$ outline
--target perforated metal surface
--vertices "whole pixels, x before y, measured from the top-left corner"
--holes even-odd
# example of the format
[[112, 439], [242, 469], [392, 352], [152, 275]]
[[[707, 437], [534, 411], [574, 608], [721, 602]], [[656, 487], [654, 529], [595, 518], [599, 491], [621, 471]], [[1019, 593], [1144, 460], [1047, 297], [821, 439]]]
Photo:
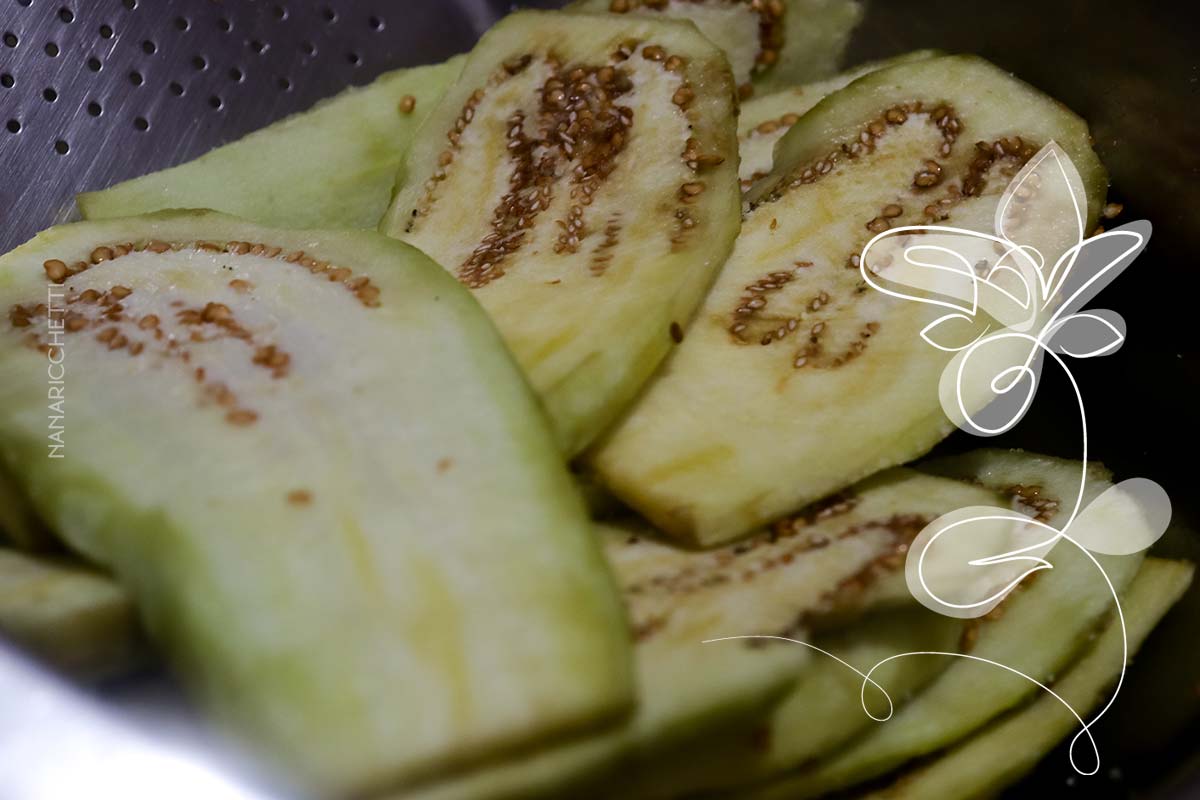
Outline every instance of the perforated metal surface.
[[74, 194], [187, 160], [354, 84], [363, 84], [388, 69], [438, 61], [466, 49], [510, 4], [493, 0], [463, 0], [428, 2], [361, 0], [267, 2], [192, 0], [0, 0], [0, 252], [7, 251], [47, 226], [72, 216]]

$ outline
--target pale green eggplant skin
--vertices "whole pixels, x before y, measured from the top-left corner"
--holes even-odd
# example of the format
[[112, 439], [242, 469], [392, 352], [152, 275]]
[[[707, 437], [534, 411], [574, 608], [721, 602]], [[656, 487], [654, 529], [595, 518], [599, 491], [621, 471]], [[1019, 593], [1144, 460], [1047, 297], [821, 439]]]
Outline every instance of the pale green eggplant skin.
[[768, 92], [831, 75], [838, 69], [850, 37], [865, 13], [864, 3], [854, 0], [784, 0], [787, 9], [785, 13], [783, 40], [776, 63], [770, 66], [762, 65], [753, 77], [755, 92]]
[[[862, 678], [854, 669], [864, 672], [895, 653], [917, 650], [946, 650], [956, 648], [963, 628], [962, 621], [940, 616], [911, 606], [874, 612], [842, 630], [813, 638], [813, 643], [826, 653], [812, 653], [789, 691], [755, 720], [739, 726], [728, 725], [706, 738], [688, 742], [640, 765], [625, 782], [626, 796], [643, 800], [664, 800], [750, 784], [829, 753], [877, 723], [862, 707]], [[934, 659], [902, 659], [887, 663], [872, 674], [872, 679], [889, 694], [887, 699], [877, 689], [867, 688], [867, 708], [878, 717], [888, 714], [888, 697], [897, 708], [936, 678], [947, 665]]]
[[725, 52], [739, 86], [751, 90], [771, 90], [824, 77], [836, 71], [851, 33], [860, 21], [864, 12], [862, 3], [855, 0], [780, 0], [755, 4], [733, 0], [691, 0], [687, 2], [647, 3], [635, 0], [577, 0], [566, 7], [577, 12], [610, 12], [623, 16], [682, 19], [694, 23], [704, 35]]
[[[145, 629], [207, 713], [286, 777], [322, 796], [373, 793], [506, 750], [604, 723], [630, 710], [633, 666], [623, 610], [583, 504], [534, 398], [479, 305], [445, 272], [417, 250], [373, 232], [273, 230], [213, 212], [184, 211], [56, 227], [0, 259], [0, 375], [0, 458], [47, 525], [68, 545], [113, 574], [135, 598]], [[47, 457], [47, 362], [64, 360], [67, 414], [63, 458]], [[60, 302], [85, 325], [55, 341], [34, 304]], [[55, 286], [56, 260], [85, 267]]]
[[[943, 224], [991, 234], [996, 207], [1019, 163], [988, 162], [988, 180], [964, 192], [978, 152], [975, 143], [1022, 137], [1022, 151], [1055, 141], [1077, 166], [1087, 195], [1089, 224], [1095, 224], [1107, 185], [1084, 121], [1057, 102], [984, 60], [963, 55], [916, 60], [873, 72], [828, 95], [804, 114], [774, 147], [772, 171], [746, 192], [749, 207], [733, 250], [683, 338], [629, 410], [584, 456], [602, 485], [667, 533], [703, 547], [725, 542], [878, 471], [920, 457], [956, 429], [940, 403], [938, 386], [952, 354], [929, 345], [920, 334], [944, 309], [870, 289], [854, 261], [881, 226]], [[939, 185], [917, 186], [916, 173], [932, 158], [939, 164]], [[953, 108], [957, 127], [952, 142], [932, 119], [937, 110], [944, 120]], [[944, 216], [934, 204], [952, 196], [958, 198]], [[985, 328], [983, 315], [972, 319], [975, 333]], [[1043, 249], [1053, 264], [1056, 244]]]
[[[937, 679], [887, 721], [836, 752], [799, 771], [738, 795], [758, 800], [817, 797], [881, 776], [919, 757], [935, 753], [986, 726], [990, 721], [1030, 700], [1039, 683], [1048, 684], [1090, 646], [1091, 635], [1113, 610], [1113, 593], [1125, 592], [1144, 561], [1144, 554], [1107, 556], [1084, 553], [1065, 540], [1054, 547], [1047, 557], [1053, 568], [1025, 580], [990, 617], [976, 622], [961, 650], [969, 659], [940, 656], [926, 657], [951, 659], [949, 665]], [[933, 462], [931, 469], [942, 475], [964, 479], [1009, 496], [1013, 508], [1032, 514], [1018, 490], [1038, 486], [1044, 523], [1060, 525], [1069, 517], [1083, 476], [1085, 505], [1111, 486], [1102, 466], [1018, 452], [986, 450]]]
[[859, 78], [876, 71], [908, 62], [931, 58], [942, 54], [935, 50], [919, 50], [882, 60], [864, 63], [827, 78], [789, 86], [755, 96], [741, 104], [738, 120], [739, 154], [739, 176], [743, 188], [748, 189], [758, 180], [770, 173], [774, 164], [774, 146], [804, 114], [826, 96], [845, 87]]
[[740, 222], [734, 82], [724, 55], [688, 22], [635, 16], [528, 11], [511, 14], [486, 33], [469, 56], [462, 74], [421, 128], [408, 152], [404, 176], [379, 230], [420, 248], [467, 284], [490, 315], [545, 406], [564, 453], [574, 457], [614, 421], [673, 348], [732, 247]]
[[54, 545], [53, 537], [38, 518], [28, 499], [24, 497], [14, 479], [8, 475], [3, 463], [0, 463], [0, 545], [6, 545], [24, 551], [35, 551], [53, 549]]
[[[855, 487], [851, 496], [824, 509], [805, 509], [784, 527], [759, 532], [738, 544], [712, 550], [691, 550], [665, 539], [642, 521], [629, 519], [600, 526], [601, 539], [622, 591], [633, 634], [639, 706], [627, 723], [585, 738], [551, 746], [433, 782], [404, 797], [422, 800], [524, 800], [537, 797], [643, 797], [726, 784], [711, 779], [714, 766], [725, 782], [738, 775], [744, 780], [825, 749], [849, 735], [832, 722], [824, 731], [799, 729], [807, 721], [804, 705], [817, 698], [822, 706], [814, 714], [858, 696], [852, 680], [822, 669], [819, 655], [790, 640], [711, 639], [751, 635], [809, 640], [808, 627], [846, 601], [848, 582], [869, 582], [912, 529], [913, 521], [963, 505], [997, 499], [993, 491], [898, 468]], [[938, 620], [895, 636], [870, 625], [860, 641], [821, 640], [856, 662], [895, 641], [943, 641], [954, 628]], [[928, 679], [937, 665], [911, 663], [886, 671], [897, 696]], [[777, 746], [761, 757], [744, 751], [746, 740], [735, 734], [765, 722], [779, 729]], [[850, 733], [859, 728], [860, 708], [844, 708]]]
[[[373, 229], [388, 205], [396, 175], [414, 132], [461, 70], [463, 59], [460, 55], [440, 64], [402, 69], [383, 74], [366, 86], [348, 89], [307, 109], [217, 148], [193, 160], [105, 188], [80, 194], [76, 202], [85, 219], [108, 219], [176, 208], [210, 208], [275, 227]], [[411, 110], [405, 99], [412, 97]]]
[[[1195, 567], [1191, 563], [1148, 557], [1121, 599], [1124, 622], [1113, 616], [1088, 650], [1051, 687], [1061, 701], [1044, 693], [948, 750], [928, 764], [904, 773], [888, 787], [862, 795], [864, 800], [922, 800], [933, 797], [954, 800], [993, 796], [1025, 775], [1060, 742], [1079, 729], [1079, 722], [1063, 703], [1086, 721], [1101, 707], [1118, 681], [1126, 653], [1131, 658], [1160, 620], [1180, 598], [1192, 582]], [[1081, 770], [1094, 766], [1086, 737], [1081, 737], [1075, 751]], [[1104, 763], [1111, 755], [1100, 749], [1101, 769], [1098, 774], [1076, 778], [1085, 792], [1089, 784], [1106, 780]]]
[[0, 548], [0, 635], [59, 672], [81, 681], [98, 683], [132, 674], [147, 663], [149, 658], [132, 599], [126, 591], [104, 574], [60, 556], [37, 555]]

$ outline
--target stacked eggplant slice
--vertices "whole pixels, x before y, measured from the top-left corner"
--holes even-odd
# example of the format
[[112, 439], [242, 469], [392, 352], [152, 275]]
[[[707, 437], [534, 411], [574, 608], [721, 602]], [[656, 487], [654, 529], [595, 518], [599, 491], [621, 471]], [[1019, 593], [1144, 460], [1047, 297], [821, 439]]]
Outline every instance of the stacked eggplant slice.
[[[871, 289], [856, 260], [868, 240], [896, 226], [941, 223], [988, 233], [1002, 192], [1036, 152], [1053, 141], [1078, 169], [1091, 225], [1104, 202], [1105, 178], [1080, 117], [982, 59], [923, 51], [831, 75], [861, 7], [839, 0], [581, 0], [563, 12], [516, 12], [497, 24], [468, 56], [389, 74], [186, 164], [78, 197], [85, 221], [50, 229], [0, 260], [0, 633], [65, 674], [94, 683], [165, 664], [211, 723], [308, 796], [484, 800], [534, 798], [816, 797], [869, 784], [877, 797], [978, 797], [1011, 784], [1072, 730], [1077, 718], [1037, 684], [1048, 684], [1082, 717], [1103, 703], [1131, 653], [1191, 582], [1191, 565], [1139, 554], [1095, 557], [1065, 541], [987, 616], [967, 620], [934, 613], [908, 592], [904, 563], [919, 534], [934, 520], [964, 507], [1004, 507], [1053, 528], [1113, 485], [1104, 468], [1017, 451], [989, 450], [913, 464], [955, 428], [939, 404], [938, 381], [951, 356], [921, 340], [931, 311]], [[1151, 519], [1085, 517], [1110, 538], [1153, 539]]]

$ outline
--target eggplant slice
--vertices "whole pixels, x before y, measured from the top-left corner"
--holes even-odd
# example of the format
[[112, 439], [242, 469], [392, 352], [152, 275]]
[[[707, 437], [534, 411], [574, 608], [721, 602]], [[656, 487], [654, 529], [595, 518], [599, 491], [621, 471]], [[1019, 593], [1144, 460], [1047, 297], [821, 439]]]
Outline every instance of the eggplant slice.
[[[342, 796], [387, 788], [504, 750], [612, 720], [632, 705], [631, 659], [624, 614], [580, 498], [532, 396], [487, 318], [460, 285], [415, 249], [373, 232], [275, 231], [211, 212], [165, 212], [151, 216], [55, 227], [0, 259], [0, 375], [0, 458], [53, 532], [90, 560], [111, 570], [133, 595], [149, 634], [209, 713], [285, 773], [316, 791]], [[65, 434], [60, 445], [47, 440], [47, 366], [64, 372]]]
[[0, 548], [0, 634], [48, 665], [78, 680], [96, 682], [127, 676], [148, 660], [134, 606], [128, 593], [106, 575], [60, 557], [36, 556]]
[[[912, 760], [945, 748], [1030, 698], [1038, 688], [1026, 678], [990, 664], [944, 656], [917, 656], [951, 661], [936, 680], [888, 720], [821, 761], [755, 791], [740, 791], [736, 797], [800, 799], [820, 796], [885, 774]], [[995, 661], [1045, 684], [1053, 681], [1094, 638], [1095, 629], [1109, 618], [1113, 607], [1111, 590], [1090, 557], [1063, 540], [1047, 555], [1054, 568], [1030, 577], [985, 617], [968, 621], [958, 650], [975, 658]], [[1079, 462], [1007, 451], [986, 450], [936, 462], [934, 469], [945, 475], [954, 475], [1006, 496], [1011, 508], [1052, 526], [1062, 525], [1070, 516], [1079, 488], [1083, 467]], [[1094, 556], [1118, 594], [1125, 591], [1144, 561], [1143, 554], [1124, 556]], [[1112, 485], [1102, 467], [1092, 466], [1087, 472], [1083, 493], [1085, 505]]]
[[[509, 800], [551, 796], [635, 797], [655, 783], [645, 777], [660, 774], [665, 784], [683, 786], [694, 775], [680, 764], [679, 748], [770, 718], [773, 703], [795, 692], [793, 684], [809, 675], [816, 655], [795, 643], [757, 639], [704, 643], [712, 638], [755, 635], [808, 639], [808, 628], [902, 565], [905, 546], [927, 522], [953, 509], [981, 502], [998, 502], [996, 492], [899, 468], [873, 478], [838, 497], [806, 509], [737, 544], [709, 551], [687, 550], [662, 539], [641, 522], [610, 524], [600, 528], [606, 552], [623, 592], [634, 642], [640, 705], [629, 723], [606, 733], [501, 761], [492, 767], [436, 783], [410, 796], [424, 800]], [[927, 679], [928, 664], [893, 676], [916, 685]], [[746, 769], [746, 764], [731, 760], [728, 764]]]
[[[935, 797], [945, 800], [991, 796], [1022, 778], [1064, 738], [1080, 728], [1077, 719], [1055, 698], [1043, 695], [944, 752], [930, 763], [901, 775], [892, 785], [864, 796], [872, 800], [919, 800]], [[1100, 706], [1119, 679], [1126, 636], [1131, 657], [1157, 624], [1189, 587], [1195, 570], [1192, 563], [1148, 558], [1122, 597], [1125, 632], [1117, 619], [1111, 619], [1084, 655], [1051, 688], [1085, 720]], [[1092, 767], [1086, 739], [1080, 739], [1076, 753], [1081, 770]], [[1079, 781], [1102, 781], [1106, 778], [1086, 776]]]
[[742, 103], [738, 119], [739, 153], [740, 157], [739, 176], [743, 190], [747, 190], [756, 182], [771, 173], [774, 163], [774, 148], [776, 143], [811, 109], [827, 96], [845, 87], [859, 78], [876, 71], [901, 64], [938, 56], [938, 50], [918, 50], [889, 59], [863, 64], [826, 79], [789, 87], [755, 97]]
[[[938, 314], [931, 305], [898, 299], [869, 288], [858, 268], [858, 253], [875, 234], [897, 225], [942, 223], [990, 233], [996, 205], [1011, 175], [1042, 145], [1053, 140], [1074, 160], [1087, 190], [1090, 219], [1099, 211], [1106, 183], [1083, 121], [1059, 104], [978, 58], [956, 56], [921, 60], [872, 73], [824, 99], [776, 144], [774, 170], [748, 193], [751, 206], [733, 252], [681, 344], [618, 425], [595, 447], [588, 460], [604, 486], [669, 534], [704, 546], [726, 541], [879, 470], [923, 454], [955, 428], [938, 401], [939, 379], [951, 355], [926, 343], [919, 334]], [[983, 312], [972, 323], [981, 331], [988, 320]], [[1044, 256], [1052, 264], [1057, 253], [1047, 249]]]
[[686, 23], [600, 15], [524, 12], [510, 15], [487, 33], [470, 56], [462, 76], [423, 126], [409, 152], [405, 177], [381, 229], [424, 250], [469, 287], [491, 316], [546, 407], [564, 450], [573, 455], [613, 420], [676, 342], [730, 249], [740, 221], [733, 86], [723, 54]]
[[304, 112], [288, 117], [186, 163], [129, 180], [102, 190], [79, 194], [76, 201], [85, 220], [117, 218], [173, 208], [208, 208], [232, 214], [266, 225], [289, 228], [340, 228], [373, 229], [389, 204], [397, 170], [418, 127], [462, 69], [462, 56], [440, 64], [398, 70], [382, 75], [365, 87], [348, 89]]
[[851, 33], [863, 16], [862, 4], [856, 0], [577, 0], [568, 6], [568, 10], [690, 20], [707, 37], [722, 49], [728, 58], [743, 98], [751, 96], [756, 88], [768, 90], [825, 77], [836, 70]]

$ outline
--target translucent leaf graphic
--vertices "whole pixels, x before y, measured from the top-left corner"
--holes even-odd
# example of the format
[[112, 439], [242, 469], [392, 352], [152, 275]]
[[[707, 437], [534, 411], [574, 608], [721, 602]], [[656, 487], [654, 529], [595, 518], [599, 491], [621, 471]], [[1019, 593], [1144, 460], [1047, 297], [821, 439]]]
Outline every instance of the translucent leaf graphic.
[[925, 326], [919, 334], [930, 345], [946, 352], [956, 352], [968, 347], [980, 339], [987, 331], [980, 332], [972, 317], [964, 314], [952, 313], [939, 318]]
[[1035, 335], [1014, 331], [1010, 329], [989, 334], [956, 353], [941, 375], [939, 386], [939, 397], [944, 413], [961, 429], [975, 436], [994, 436], [1006, 432], [1021, 420], [1031, 405], [1038, 387], [1044, 353]]
[[1101, 309], [1081, 312], [1060, 319], [1051, 326], [1044, 337], [1048, 347], [1056, 352], [1077, 358], [1088, 358], [1108, 355], [1117, 351], [1125, 341], [1126, 328], [1123, 318], [1113, 310]]
[[1110, 555], [1128, 555], [1145, 550], [1161, 537], [1168, 527], [1172, 512], [1169, 497], [1159, 484], [1144, 478], [1133, 478], [1121, 482], [1109, 488], [1094, 500], [1079, 514], [1065, 532], [1081, 545], [1094, 552]]
[[906, 581], [913, 596], [927, 608], [941, 614], [958, 618], [975, 618], [985, 615], [997, 605], [1028, 575], [1051, 567], [1044, 557], [1059, 540], [1057, 531], [1011, 509], [986, 506], [971, 506], [945, 514], [925, 527], [910, 547], [905, 566]]
[[994, 236], [967, 229], [936, 226], [902, 226], [877, 235], [870, 240], [860, 255], [860, 272], [870, 286], [891, 296], [945, 308], [975, 318], [980, 308], [1004, 327], [1030, 328], [1040, 306], [1040, 254]]
[[1057, 259], [1052, 269], [1039, 271], [1041, 295], [1044, 299], [1050, 295], [1049, 287], [1059, 280], [1056, 273], [1070, 269], [1078, 252], [1071, 249], [1084, 240], [1087, 215], [1087, 198], [1082, 180], [1070, 159], [1058, 144], [1051, 141], [1030, 159], [1008, 185], [997, 206], [994, 225], [998, 237], [1039, 253], [1068, 253], [1067, 259]]
[[1055, 271], [1058, 280], [1049, 285], [1044, 305], [1058, 305], [1058, 316], [1066, 316], [1079, 310], [1132, 263], [1149, 241], [1153, 228], [1148, 220], [1138, 220], [1092, 237], [1076, 245], [1061, 257]]

